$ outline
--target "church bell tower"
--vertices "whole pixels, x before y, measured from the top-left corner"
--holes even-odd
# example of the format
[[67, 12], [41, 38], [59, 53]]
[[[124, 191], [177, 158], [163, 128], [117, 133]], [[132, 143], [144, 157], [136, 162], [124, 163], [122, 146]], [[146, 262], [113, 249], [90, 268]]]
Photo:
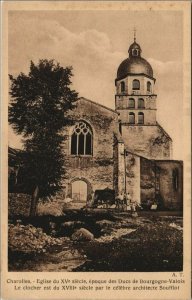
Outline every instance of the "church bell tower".
[[117, 76], [115, 82], [116, 87], [115, 104], [115, 110], [119, 113], [120, 125], [120, 130], [126, 149], [135, 154], [140, 155], [149, 159], [170, 159], [172, 154], [172, 139], [157, 121], [156, 118], [156, 102], [157, 96], [154, 89], [156, 80], [153, 76], [153, 70], [149, 62], [142, 57], [142, 50], [140, 46], [136, 41], [136, 37], [134, 35], [134, 40], [128, 50], [128, 57], [122, 61], [117, 70]]
[[134, 35], [134, 42], [130, 46], [128, 50], [128, 56], [119, 66], [117, 72], [117, 77], [115, 81], [116, 88], [115, 103], [115, 108], [120, 114], [121, 123], [128, 126], [135, 126], [156, 125], [156, 95], [154, 91], [155, 79], [153, 76], [153, 70], [150, 64], [141, 56], [142, 50], [140, 46], [136, 41], [136, 37]]

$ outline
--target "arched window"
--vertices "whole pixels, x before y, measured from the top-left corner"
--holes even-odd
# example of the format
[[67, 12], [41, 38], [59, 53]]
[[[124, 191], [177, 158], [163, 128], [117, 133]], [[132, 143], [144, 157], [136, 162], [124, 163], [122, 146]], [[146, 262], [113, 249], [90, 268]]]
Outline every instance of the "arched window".
[[135, 124], [135, 114], [131, 112], [129, 114], [129, 124]]
[[120, 84], [121, 90], [121, 92], [125, 92], [125, 82], [123, 80]]
[[93, 136], [92, 131], [89, 125], [82, 121], [81, 121], [77, 123], [74, 128], [71, 137], [71, 154], [74, 155], [92, 155], [92, 144]]
[[133, 82], [133, 90], [139, 90], [140, 88], [140, 81], [136, 79], [134, 79]]
[[132, 98], [131, 97], [128, 101], [128, 108], [135, 108], [135, 100]]
[[121, 135], [122, 133], [122, 124], [120, 120], [119, 125], [119, 131]]
[[178, 184], [179, 174], [178, 169], [174, 169], [172, 172], [173, 183], [173, 187], [175, 191], [178, 190]]
[[151, 92], [151, 82], [148, 81], [147, 84], [147, 91], [150, 92]]
[[138, 124], [144, 124], [144, 113], [140, 112], [138, 114]]
[[118, 104], [119, 104], [119, 108], [123, 108], [123, 100], [121, 99], [119, 99]]
[[132, 55], [135, 56], [137, 56], [138, 52], [138, 50], [137, 49], [133, 49], [132, 51]]
[[138, 108], [142, 109], [145, 108], [144, 99], [140, 98], [138, 100]]

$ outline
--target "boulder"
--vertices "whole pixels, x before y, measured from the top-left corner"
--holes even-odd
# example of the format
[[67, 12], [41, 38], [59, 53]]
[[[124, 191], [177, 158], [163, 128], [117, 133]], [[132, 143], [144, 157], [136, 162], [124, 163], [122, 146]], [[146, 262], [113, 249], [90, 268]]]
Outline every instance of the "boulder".
[[108, 220], [104, 219], [104, 220], [97, 221], [96, 224], [97, 224], [101, 227], [109, 227], [113, 225], [115, 223], [112, 221]]
[[81, 228], [79, 229], [73, 233], [72, 238], [71, 236], [72, 240], [77, 241], [89, 241], [94, 239], [94, 235], [91, 232], [84, 228]]
[[72, 227], [73, 227], [75, 222], [73, 221], [68, 221], [61, 224], [62, 227], [69, 227], [67, 228]]

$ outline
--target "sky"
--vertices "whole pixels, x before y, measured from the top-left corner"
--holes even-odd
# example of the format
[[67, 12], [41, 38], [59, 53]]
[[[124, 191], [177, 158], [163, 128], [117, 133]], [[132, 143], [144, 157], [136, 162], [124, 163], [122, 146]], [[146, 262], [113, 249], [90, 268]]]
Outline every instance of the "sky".
[[[120, 64], [128, 55], [127, 51], [133, 40], [133, 31], [136, 27], [136, 38], [142, 49], [142, 57], [148, 60], [153, 69], [156, 80], [155, 91], [157, 95], [157, 120], [173, 139], [173, 159], [183, 159], [182, 146], [183, 132], [183, 16], [181, 11], [131, 11], [127, 10], [93, 11], [40, 11], [9, 11], [8, 44], [9, 74], [16, 76], [21, 72], [28, 73], [31, 60], [38, 64], [39, 59], [54, 59], [64, 66], [73, 66], [73, 88], [82, 96], [111, 108], [115, 108], [115, 81], [117, 69]], [[18, 148], [22, 148], [21, 137], [15, 135], [10, 126], [9, 131], [9, 145]]]

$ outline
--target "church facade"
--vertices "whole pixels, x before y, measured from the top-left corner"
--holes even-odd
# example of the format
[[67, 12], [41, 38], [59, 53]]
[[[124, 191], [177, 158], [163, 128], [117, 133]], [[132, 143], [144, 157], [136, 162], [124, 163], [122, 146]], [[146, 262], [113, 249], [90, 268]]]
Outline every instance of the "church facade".
[[121, 192], [125, 193], [129, 192], [133, 200], [139, 202], [144, 205], [149, 201], [153, 202], [158, 199], [163, 207], [167, 209], [182, 209], [183, 201], [183, 166], [182, 161], [172, 160], [172, 140], [168, 133], [161, 127], [156, 118], [156, 106], [157, 96], [154, 88], [156, 80], [153, 75], [153, 70], [150, 64], [141, 56], [142, 50], [135, 40], [128, 50], [128, 57], [119, 65], [115, 82], [116, 89], [115, 102], [115, 111], [100, 104], [84, 98], [79, 98], [75, 109], [70, 112], [70, 117], [74, 120], [74, 124], [65, 128], [63, 133], [65, 138], [63, 145], [63, 149], [65, 156], [66, 175], [63, 181], [63, 190], [61, 197], [73, 199], [72, 204], [76, 207], [81, 207], [85, 205], [90, 197], [97, 191], [108, 189], [114, 192], [114, 196]]

